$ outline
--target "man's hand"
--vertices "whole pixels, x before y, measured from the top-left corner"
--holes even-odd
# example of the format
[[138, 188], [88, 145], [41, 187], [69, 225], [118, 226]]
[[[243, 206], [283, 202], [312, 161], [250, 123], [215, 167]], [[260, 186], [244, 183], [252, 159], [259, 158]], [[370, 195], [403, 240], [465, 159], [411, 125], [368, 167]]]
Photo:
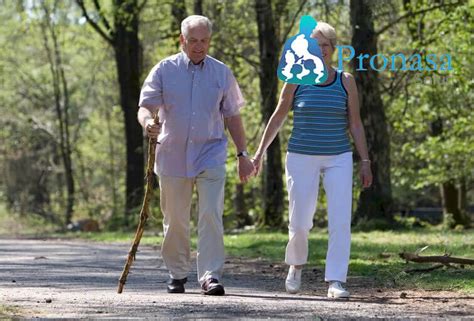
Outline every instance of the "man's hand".
[[249, 158], [242, 156], [238, 158], [238, 172], [240, 180], [242, 183], [246, 183], [254, 173], [255, 170], [254, 165], [250, 160]]
[[145, 130], [147, 134], [148, 137], [155, 140], [160, 133], [161, 129], [161, 124], [156, 124], [153, 118], [148, 118], [145, 122]]

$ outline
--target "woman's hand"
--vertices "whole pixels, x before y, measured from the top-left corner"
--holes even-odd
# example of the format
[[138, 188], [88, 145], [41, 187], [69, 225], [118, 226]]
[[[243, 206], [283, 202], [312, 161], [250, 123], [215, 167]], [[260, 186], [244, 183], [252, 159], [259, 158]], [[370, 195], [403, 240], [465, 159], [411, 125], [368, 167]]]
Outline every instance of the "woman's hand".
[[258, 176], [262, 169], [262, 164], [263, 158], [262, 156], [257, 154], [251, 159], [255, 169], [254, 175], [255, 177]]
[[373, 177], [371, 169], [371, 164], [370, 162], [362, 161], [360, 167], [360, 178], [363, 188], [369, 188], [372, 184]]

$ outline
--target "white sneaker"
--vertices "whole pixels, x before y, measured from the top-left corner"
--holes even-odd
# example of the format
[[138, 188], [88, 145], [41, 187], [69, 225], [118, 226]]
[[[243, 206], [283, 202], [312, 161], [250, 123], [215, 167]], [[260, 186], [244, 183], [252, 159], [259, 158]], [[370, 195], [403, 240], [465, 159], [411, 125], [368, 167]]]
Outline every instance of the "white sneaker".
[[293, 294], [297, 293], [299, 291], [301, 284], [301, 280], [302, 268], [298, 269], [295, 268], [295, 266], [291, 265], [289, 269], [285, 284], [286, 290], [288, 293]]
[[350, 297], [350, 293], [345, 289], [343, 287], [339, 281], [331, 281], [329, 287], [327, 296], [330, 298], [348, 298]]

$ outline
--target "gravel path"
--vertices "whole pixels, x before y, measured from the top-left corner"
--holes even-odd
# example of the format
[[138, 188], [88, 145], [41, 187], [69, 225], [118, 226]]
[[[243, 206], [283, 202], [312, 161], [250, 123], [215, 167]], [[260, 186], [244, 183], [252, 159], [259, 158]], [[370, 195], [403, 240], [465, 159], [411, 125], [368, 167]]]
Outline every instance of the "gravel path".
[[129, 244], [107, 244], [82, 241], [9, 239], [3, 237], [0, 241], [0, 317], [51, 318], [105, 318], [109, 319], [132, 318], [141, 319], [145, 318], [208, 319], [245, 318], [252, 319], [285, 318], [315, 319], [349, 318], [354, 319], [378, 317], [383, 318], [458, 318], [474, 319], [474, 296], [453, 292], [427, 291], [401, 291], [390, 289], [372, 288], [370, 279], [348, 278], [352, 296], [350, 300], [332, 300], [325, 297], [326, 291], [321, 269], [305, 270], [303, 277], [306, 282], [302, 294], [290, 295], [283, 292], [286, 268], [281, 265], [255, 260], [231, 258], [227, 261], [225, 279], [226, 297], [210, 297], [201, 295], [195, 272], [190, 275], [185, 294], [166, 294], [167, 273], [159, 254], [158, 248], [142, 246], [130, 273], [123, 294], [116, 294], [117, 280], [122, 270]]

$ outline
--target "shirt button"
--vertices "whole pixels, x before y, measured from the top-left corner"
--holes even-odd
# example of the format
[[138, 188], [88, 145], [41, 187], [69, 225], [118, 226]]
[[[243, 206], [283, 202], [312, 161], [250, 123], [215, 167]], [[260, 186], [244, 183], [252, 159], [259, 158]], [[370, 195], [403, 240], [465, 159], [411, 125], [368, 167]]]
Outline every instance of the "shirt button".
[[190, 139], [190, 143], [193, 143], [192, 139], [191, 141]]
[[196, 127], [192, 127], [190, 128], [194, 130], [195, 128]]
[[193, 112], [192, 115], [195, 115], [195, 112]]

